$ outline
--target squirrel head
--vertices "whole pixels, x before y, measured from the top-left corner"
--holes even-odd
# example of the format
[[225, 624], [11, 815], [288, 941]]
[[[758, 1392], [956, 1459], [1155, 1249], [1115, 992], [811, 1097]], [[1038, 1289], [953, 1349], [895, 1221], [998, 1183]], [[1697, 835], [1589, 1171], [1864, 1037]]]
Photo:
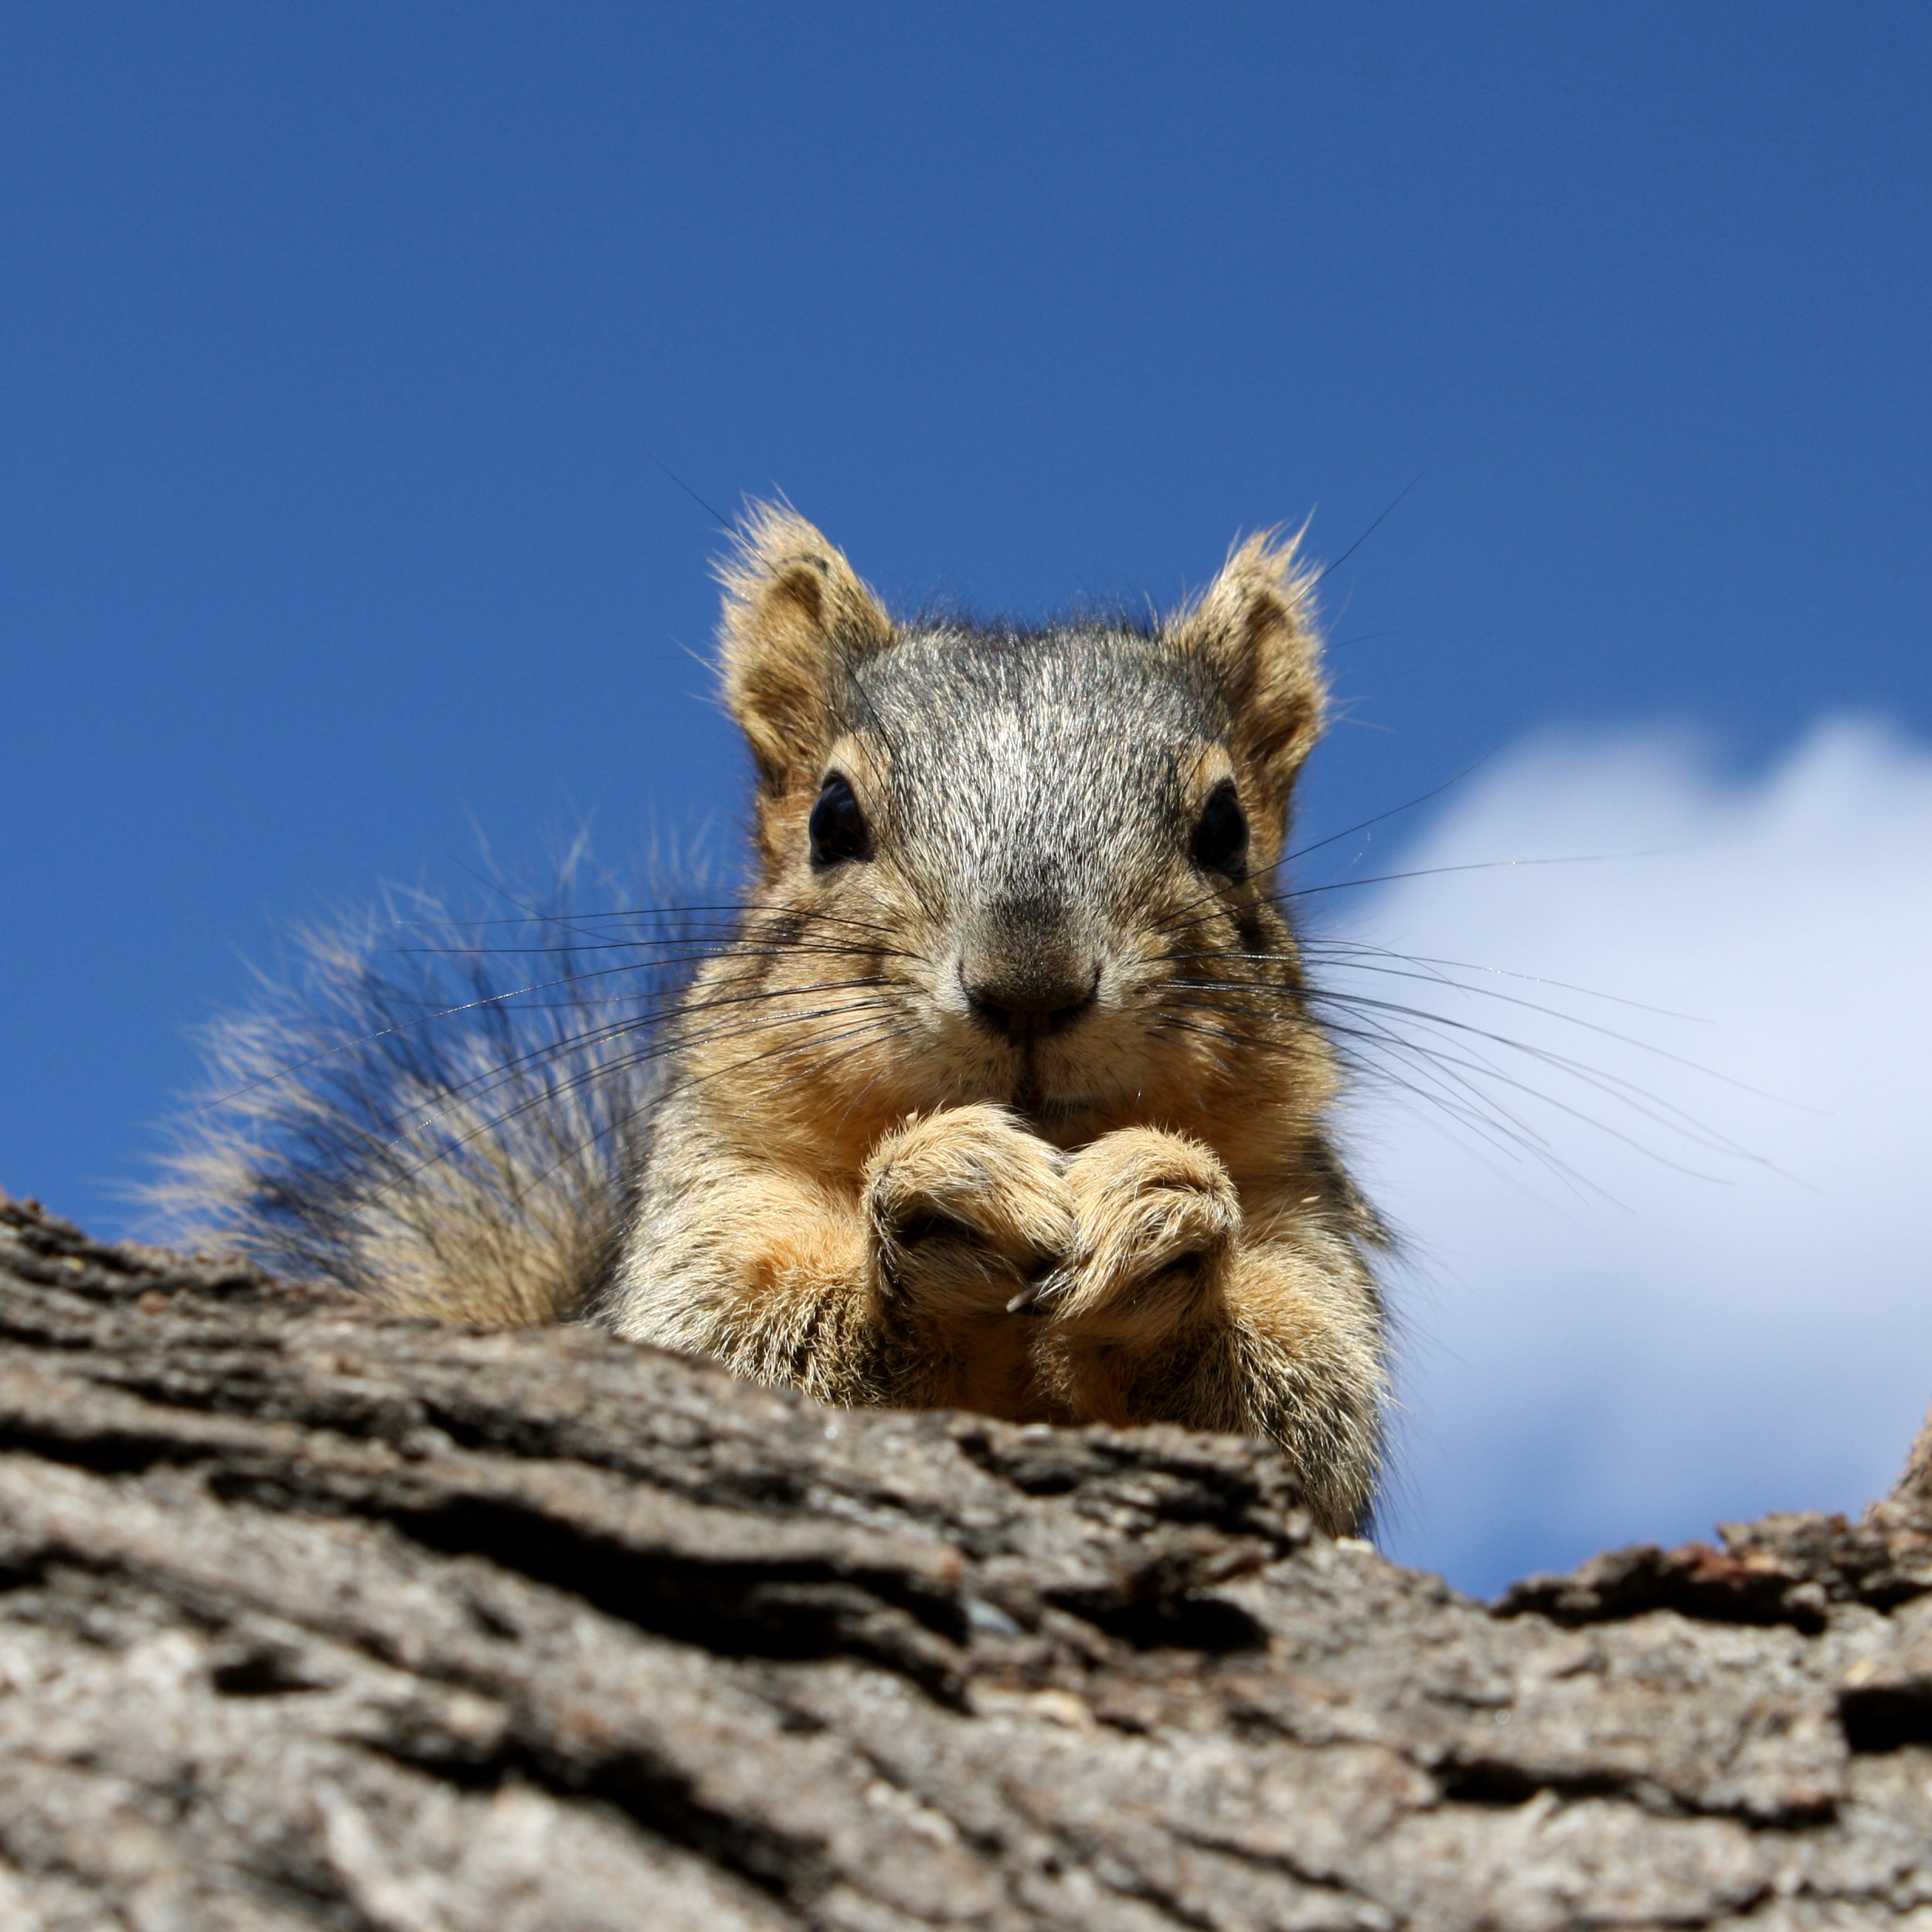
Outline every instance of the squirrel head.
[[[1046, 1109], [1097, 1106], [1175, 1060], [1191, 1022], [1179, 1004], [1187, 987], [1262, 979], [1293, 995], [1300, 971], [1274, 891], [1294, 781], [1321, 727], [1325, 698], [1308, 577], [1297, 568], [1294, 543], [1265, 533], [1238, 544], [1205, 593], [1158, 623], [1084, 618], [1032, 628], [892, 620], [837, 549], [789, 509], [760, 505], [750, 514], [724, 566], [721, 660], [726, 696], [753, 753], [763, 903], [823, 923], [821, 939], [872, 957], [903, 1007], [898, 1045], [920, 1104], [990, 1097]], [[1195, 1032], [1233, 1035], [1226, 1005]]]

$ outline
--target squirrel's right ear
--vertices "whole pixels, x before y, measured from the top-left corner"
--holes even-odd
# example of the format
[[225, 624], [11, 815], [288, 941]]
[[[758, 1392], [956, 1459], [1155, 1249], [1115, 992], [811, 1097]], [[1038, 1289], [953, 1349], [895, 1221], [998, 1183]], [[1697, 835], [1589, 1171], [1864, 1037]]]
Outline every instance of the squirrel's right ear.
[[733, 549], [717, 569], [726, 594], [719, 638], [724, 696], [747, 740], [756, 766], [760, 792], [770, 800], [818, 782], [820, 768], [835, 733], [834, 699], [851, 667], [895, 640], [892, 623], [842, 553], [811, 525], [783, 505], [753, 504], [734, 533]]

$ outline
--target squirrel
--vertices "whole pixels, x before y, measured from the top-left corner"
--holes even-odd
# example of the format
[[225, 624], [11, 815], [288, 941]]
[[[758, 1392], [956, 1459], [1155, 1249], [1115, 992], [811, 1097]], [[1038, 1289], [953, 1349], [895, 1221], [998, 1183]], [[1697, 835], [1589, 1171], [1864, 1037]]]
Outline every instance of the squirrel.
[[[1369, 1263], [1382, 1225], [1345, 1173], [1326, 1122], [1341, 1077], [1277, 883], [1297, 777], [1322, 729], [1325, 698], [1310, 573], [1272, 533], [1240, 543], [1206, 592], [1162, 620], [1085, 615], [1034, 628], [890, 616], [838, 549], [788, 507], [753, 505], [723, 565], [722, 685], [754, 766], [755, 883], [723, 944], [693, 940], [702, 961], [671, 1002], [650, 1056], [634, 1050], [637, 1025], [577, 1010], [532, 1043], [482, 998], [496, 1031], [454, 1072], [409, 1060], [411, 1015], [372, 1002], [355, 945], [333, 941], [338, 1004], [391, 1053], [378, 1106], [360, 1070], [325, 1095], [312, 1069], [284, 1067], [291, 1032], [264, 1018], [230, 1029], [224, 1077], [246, 1076], [253, 1131], [206, 1128], [157, 1195], [230, 1247], [349, 1280], [401, 1311], [485, 1322], [580, 1318], [840, 1406], [953, 1406], [1022, 1421], [1172, 1423], [1267, 1437], [1287, 1456], [1315, 1519], [1332, 1534], [1355, 1534], [1373, 1504], [1385, 1393], [1385, 1314]], [[369, 1120], [432, 1117], [453, 1160], [397, 1162]], [[276, 1132], [305, 1138], [307, 1167], [276, 1162]]]

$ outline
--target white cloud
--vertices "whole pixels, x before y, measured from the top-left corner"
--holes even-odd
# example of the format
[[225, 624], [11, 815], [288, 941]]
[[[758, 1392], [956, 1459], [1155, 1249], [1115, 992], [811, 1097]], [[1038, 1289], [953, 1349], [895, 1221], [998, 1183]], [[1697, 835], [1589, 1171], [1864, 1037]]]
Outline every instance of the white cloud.
[[[1359, 1164], [1412, 1247], [1395, 1285], [1406, 1327], [1404, 1468], [1383, 1533], [1393, 1552], [1485, 1592], [1525, 1567], [1566, 1566], [1607, 1543], [1703, 1535], [1713, 1522], [1785, 1506], [1853, 1509], [1889, 1485], [1932, 1393], [1932, 753], [1871, 724], [1832, 723], [1761, 781], [1726, 780], [1696, 741], [1666, 734], [1540, 742], [1478, 780], [1396, 863], [1403, 869], [1648, 852], [1654, 855], [1444, 872], [1340, 894], [1335, 935], [1531, 978], [1458, 970], [1450, 977], [1488, 992], [1458, 994], [1380, 954], [1328, 971], [1343, 991], [1413, 1003], [1584, 1063], [1579, 1074], [1451, 1029], [1405, 1022], [1410, 1037], [1498, 1070], [1472, 1077], [1584, 1184], [1424, 1104], [1365, 1094], [1353, 1120]], [[1672, 1018], [1538, 983], [1557, 981], [1696, 1019]], [[1762, 1098], [1663, 1056], [1675, 1053], [1777, 1097]], [[1470, 1070], [1421, 1064], [1416, 1077], [1441, 1083]], [[1585, 1029], [1580, 1020], [1631, 1036], [1655, 1053]], [[1560, 1021], [1509, 1000], [1556, 1007]]]

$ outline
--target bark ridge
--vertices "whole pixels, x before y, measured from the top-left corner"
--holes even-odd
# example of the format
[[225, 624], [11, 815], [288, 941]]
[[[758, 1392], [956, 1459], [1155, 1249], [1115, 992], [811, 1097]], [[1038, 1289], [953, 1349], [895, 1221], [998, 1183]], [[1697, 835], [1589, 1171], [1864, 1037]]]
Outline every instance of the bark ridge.
[[1568, 1927], [1932, 1927], [1932, 1452], [1922, 1443], [1899, 1490], [1858, 1520], [1798, 1514], [1725, 1530], [1719, 1546], [1618, 1551], [1485, 1605], [1311, 1529], [1277, 1458], [1259, 1444], [1173, 1430], [1023, 1428], [954, 1415], [838, 1413], [584, 1329], [488, 1333], [385, 1320], [335, 1292], [276, 1283], [250, 1268], [96, 1243], [36, 1207], [0, 1199], [0, 1924], [25, 1932], [250, 1932], [332, 1927], [399, 1932], [915, 1932], [915, 1928], [1551, 1932]]

